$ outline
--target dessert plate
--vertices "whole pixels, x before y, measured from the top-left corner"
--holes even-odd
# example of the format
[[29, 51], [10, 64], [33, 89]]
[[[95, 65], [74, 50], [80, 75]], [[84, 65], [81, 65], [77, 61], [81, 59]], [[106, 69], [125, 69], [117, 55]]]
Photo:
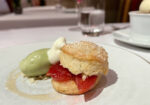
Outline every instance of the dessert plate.
[[125, 29], [117, 31], [114, 32], [113, 35], [115, 39], [128, 44], [140, 47], [146, 48], [150, 48], [150, 42], [141, 42], [133, 40], [130, 36], [131, 32], [130, 34], [130, 28], [126, 29]]
[[40, 43], [18, 46], [4, 49], [0, 49], [0, 105], [150, 105], [150, 90], [149, 92], [150, 86], [150, 64], [144, 60], [137, 56], [125, 50], [115, 47], [108, 45], [97, 43], [102, 46], [107, 50], [109, 57], [109, 66], [110, 70], [107, 76], [103, 76], [102, 79], [96, 88], [91, 91], [86, 93], [82, 95], [76, 95], [72, 96], [70, 95], [63, 95], [54, 91], [51, 85], [50, 80], [51, 79], [38, 81], [32, 83], [21, 75], [18, 66], [20, 61], [27, 55], [33, 51], [42, 48], [47, 48], [52, 46], [52, 42], [46, 42], [44, 43]]

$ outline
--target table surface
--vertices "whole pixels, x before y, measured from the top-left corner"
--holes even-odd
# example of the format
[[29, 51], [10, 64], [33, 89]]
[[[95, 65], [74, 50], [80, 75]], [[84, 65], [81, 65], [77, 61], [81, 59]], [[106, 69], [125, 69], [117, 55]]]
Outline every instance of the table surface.
[[34, 27], [51, 26], [63, 26], [76, 25], [78, 20], [78, 16], [76, 10], [77, 9], [66, 9], [64, 8], [60, 10], [56, 9], [56, 7], [52, 6], [46, 6], [44, 7], [28, 7], [23, 9], [23, 14], [19, 15], [17, 15], [13, 13], [8, 14], [0, 16], [0, 30], [10, 29], [17, 28], [23, 28]]
[[53, 19], [56, 18], [54, 19], [69, 18], [77, 18], [77, 13], [76, 15], [75, 10], [71, 10], [75, 12], [67, 12], [67, 9], [58, 10], [53, 6], [46, 6], [44, 7], [28, 7], [23, 9], [23, 14], [19, 15], [17, 15], [13, 13], [1, 16], [0, 19], [0, 21], [18, 21], [27, 20], [31, 20], [35, 19], [33, 20], [49, 19]]
[[[58, 26], [56, 27], [47, 27], [29, 28], [19, 29], [5, 30], [1, 30], [0, 33], [0, 47], [1, 49], [18, 45], [20, 45], [32, 43], [44, 42], [49, 41], [53, 41], [57, 39], [57, 38], [61, 36], [65, 37], [68, 41], [76, 41], [85, 40], [94, 42], [98, 43], [102, 43], [111, 45], [122, 48], [129, 51], [134, 53], [148, 61], [150, 64], [150, 49], [147, 49], [135, 47], [124, 43], [122, 43], [118, 41], [114, 40], [112, 33], [107, 34], [105, 35], [101, 35], [98, 37], [91, 37], [82, 35], [81, 31], [77, 29], [76, 30], [76, 26]], [[106, 28], [111, 30], [111, 27], [108, 27]], [[120, 24], [120, 26], [122, 25], [124, 24]]]

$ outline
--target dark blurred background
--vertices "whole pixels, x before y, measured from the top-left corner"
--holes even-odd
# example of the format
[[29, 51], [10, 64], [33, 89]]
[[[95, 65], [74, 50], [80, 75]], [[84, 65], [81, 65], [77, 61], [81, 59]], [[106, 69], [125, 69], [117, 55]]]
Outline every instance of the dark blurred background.
[[[105, 19], [106, 23], [110, 23], [123, 22], [128, 22], [129, 20], [128, 13], [129, 11], [133, 11], [138, 10], [140, 4], [142, 0], [104, 0], [105, 2], [106, 17]], [[22, 8], [32, 6], [39, 6], [54, 5], [58, 2], [60, 1], [61, 5], [62, 5], [68, 8], [75, 8], [76, 6], [76, 0], [20, 0], [21, 3]], [[6, 0], [6, 1], [9, 6], [10, 12], [14, 12], [13, 3], [11, 2], [16, 1], [16, 0]], [[93, 0], [93, 4], [94, 2], [95, 1], [97, 0]], [[17, 0], [18, 2], [19, 0]]]

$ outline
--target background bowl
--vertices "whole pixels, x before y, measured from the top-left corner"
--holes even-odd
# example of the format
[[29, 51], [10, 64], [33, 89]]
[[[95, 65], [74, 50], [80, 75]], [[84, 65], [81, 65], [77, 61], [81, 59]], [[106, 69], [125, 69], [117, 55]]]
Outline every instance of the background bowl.
[[130, 18], [131, 32], [131, 36], [134, 40], [146, 42], [150, 42], [150, 14], [146, 13], [142, 13], [138, 11], [131, 11], [133, 12], [129, 12]]

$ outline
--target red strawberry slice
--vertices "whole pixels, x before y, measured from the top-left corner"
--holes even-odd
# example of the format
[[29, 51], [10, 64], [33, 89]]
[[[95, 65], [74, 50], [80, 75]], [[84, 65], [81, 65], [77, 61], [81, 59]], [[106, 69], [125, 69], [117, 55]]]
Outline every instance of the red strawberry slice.
[[84, 81], [82, 78], [82, 74], [76, 75], [71, 74], [68, 69], [62, 67], [59, 62], [55, 64], [50, 67], [50, 69], [46, 75], [49, 76], [50, 76], [55, 80], [61, 82], [69, 81], [70, 80], [74, 80], [77, 85], [79, 90], [81, 94], [88, 91], [89, 90], [93, 87], [96, 81], [97, 77], [98, 76], [93, 76], [87, 77]]
[[97, 77], [98, 76], [92, 76], [88, 77], [84, 80], [82, 79], [82, 75], [80, 75], [82, 74], [78, 75], [75, 77], [75, 81], [77, 85], [80, 92], [81, 93], [87, 92], [89, 90], [93, 87], [96, 81]]
[[73, 80], [74, 79], [74, 75], [71, 74], [68, 70], [69, 69], [64, 68], [59, 64], [61, 63], [57, 63], [53, 65], [50, 67], [50, 69], [46, 75], [49, 76], [50, 76], [55, 80], [61, 82], [68, 81], [69, 80]]

